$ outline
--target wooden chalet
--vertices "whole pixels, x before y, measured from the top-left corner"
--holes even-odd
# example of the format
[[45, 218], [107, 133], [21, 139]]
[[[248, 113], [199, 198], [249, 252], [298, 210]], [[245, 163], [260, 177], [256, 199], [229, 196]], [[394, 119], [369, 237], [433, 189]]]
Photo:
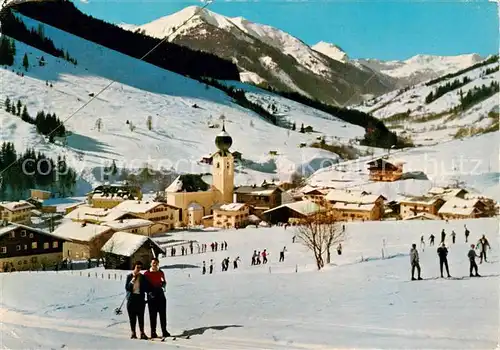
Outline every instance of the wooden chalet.
[[403, 174], [403, 166], [404, 162], [396, 160], [391, 158], [386, 157], [382, 157], [373, 160], [367, 163], [369, 172], [369, 177], [371, 181], [379, 181], [390, 182], [399, 180]]

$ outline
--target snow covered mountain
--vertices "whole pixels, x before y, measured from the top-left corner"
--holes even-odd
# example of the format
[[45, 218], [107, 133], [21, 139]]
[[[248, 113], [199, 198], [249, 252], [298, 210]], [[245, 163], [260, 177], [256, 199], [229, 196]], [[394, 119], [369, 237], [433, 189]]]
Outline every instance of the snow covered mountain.
[[312, 49], [340, 62], [346, 63], [350, 60], [349, 59], [348, 55], [338, 46], [337, 45], [321, 41], [311, 47]]
[[476, 54], [465, 54], [467, 55], [449, 56], [417, 55], [406, 60], [402, 61], [383, 61], [375, 59], [358, 59], [351, 61], [367, 67], [382, 74], [395, 78], [398, 82], [399, 86], [405, 86], [417, 84], [424, 81], [436, 78], [443, 75], [474, 65], [484, 59], [480, 56]]
[[394, 86], [391, 79], [377, 74], [374, 78], [371, 69], [361, 69], [355, 65], [346, 63], [342, 59], [340, 51], [332, 58], [333, 47], [329, 46], [327, 52], [322, 44], [313, 49], [297, 38], [276, 28], [266, 25], [251, 22], [241, 17], [230, 18], [196, 6], [189, 6], [178, 12], [137, 27], [122, 25], [123, 29], [143, 31], [147, 35], [162, 38], [168, 35], [171, 41], [196, 49], [210, 52], [235, 62], [240, 68], [243, 81], [270, 85], [281, 90], [291, 90], [330, 103], [341, 104], [348, 101], [361, 101], [361, 95], [370, 93], [375, 95], [392, 90]]

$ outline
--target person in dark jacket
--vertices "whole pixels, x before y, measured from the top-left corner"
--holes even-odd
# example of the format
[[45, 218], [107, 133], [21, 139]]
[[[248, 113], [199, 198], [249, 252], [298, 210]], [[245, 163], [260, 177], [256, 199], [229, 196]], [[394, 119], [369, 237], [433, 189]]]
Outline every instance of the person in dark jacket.
[[442, 279], [443, 277], [443, 265], [446, 267], [447, 277], [451, 277], [449, 271], [448, 263], [447, 258], [448, 250], [446, 247], [444, 241], [437, 250], [440, 262], [440, 269]]
[[166, 318], [166, 298], [165, 296], [166, 280], [164, 273], [159, 267], [159, 260], [153, 257], [150, 270], [146, 271], [144, 275], [148, 281], [150, 288], [148, 295], [148, 306], [151, 330], [151, 338], [159, 338], [156, 332], [157, 318], [159, 314], [162, 336], [164, 338], [171, 336], [167, 330], [166, 325], [167, 321]]
[[445, 241], [446, 234], [444, 228], [441, 233], [441, 239], [440, 243], [446, 242]]
[[432, 233], [429, 238], [429, 242], [430, 240], [429, 246], [433, 246], [434, 244], [435, 237]]
[[416, 244], [412, 244], [412, 248], [410, 251], [411, 274], [412, 278], [410, 279], [415, 280], [414, 275], [415, 269], [417, 269], [418, 276], [418, 280], [422, 280], [421, 275], [421, 269], [419, 263], [419, 256], [417, 248], [416, 249]]
[[483, 256], [486, 263], [487, 261], [486, 251], [487, 247], [490, 249], [491, 249], [489, 242], [485, 236], [486, 235], [482, 235], [478, 242], [478, 245], [480, 245], [480, 264], [482, 264], [483, 260]]
[[467, 225], [464, 225], [465, 233], [465, 241], [467, 244], [468, 240], [468, 239], [470, 232], [466, 226]]
[[144, 322], [145, 300], [145, 295], [149, 290], [147, 279], [141, 274], [142, 262], [137, 261], [134, 265], [134, 269], [132, 273], [127, 276], [125, 286], [127, 293], [127, 310], [132, 334], [131, 335], [131, 339], [137, 339], [136, 332], [136, 323], [139, 322], [140, 338], [147, 340], [148, 338], [144, 332]]
[[471, 244], [471, 248], [469, 251], [467, 256], [468, 256], [470, 264], [470, 277], [474, 277], [473, 272], [474, 269], [475, 271], [475, 275], [476, 277], [480, 277], [480, 275], [478, 273], [478, 267], [475, 261], [475, 258], [478, 257], [475, 251], [475, 247], [474, 244]]

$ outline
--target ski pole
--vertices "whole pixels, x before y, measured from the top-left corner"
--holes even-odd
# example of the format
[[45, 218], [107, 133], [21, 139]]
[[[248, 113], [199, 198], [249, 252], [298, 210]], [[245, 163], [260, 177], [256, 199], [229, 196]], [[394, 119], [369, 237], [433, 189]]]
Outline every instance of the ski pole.
[[121, 303], [119, 307], [115, 309], [115, 314], [118, 315], [122, 314], [122, 311], [121, 310], [125, 301], [127, 297], [127, 295], [125, 295], [125, 296]]

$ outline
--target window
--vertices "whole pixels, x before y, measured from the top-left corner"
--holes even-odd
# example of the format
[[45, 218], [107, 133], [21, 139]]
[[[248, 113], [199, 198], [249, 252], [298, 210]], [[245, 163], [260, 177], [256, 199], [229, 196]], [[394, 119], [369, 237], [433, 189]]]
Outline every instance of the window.
[[50, 246], [48, 242], [45, 242], [43, 246], [45, 250], [46, 249], [49, 249]]
[[26, 249], [27, 251], [28, 247], [25, 243], [24, 248], [25, 251]]
[[26, 237], [26, 230], [22, 230], [21, 233], [21, 237]]
[[7, 247], [1, 247], [0, 251], [2, 254], [6, 254], [7, 252]]
[[15, 233], [13, 230], [10, 234], [10, 238], [15, 238]]
[[54, 241], [52, 245], [53, 248], [58, 248], [58, 241]]
[[37, 249], [37, 242], [32, 242], [32, 246], [31, 244], [32, 249]]
[[16, 247], [16, 251], [20, 251], [21, 249], [21, 245], [17, 245]]
[[33, 238], [34, 237], [33, 233], [29, 233], [29, 238]]

